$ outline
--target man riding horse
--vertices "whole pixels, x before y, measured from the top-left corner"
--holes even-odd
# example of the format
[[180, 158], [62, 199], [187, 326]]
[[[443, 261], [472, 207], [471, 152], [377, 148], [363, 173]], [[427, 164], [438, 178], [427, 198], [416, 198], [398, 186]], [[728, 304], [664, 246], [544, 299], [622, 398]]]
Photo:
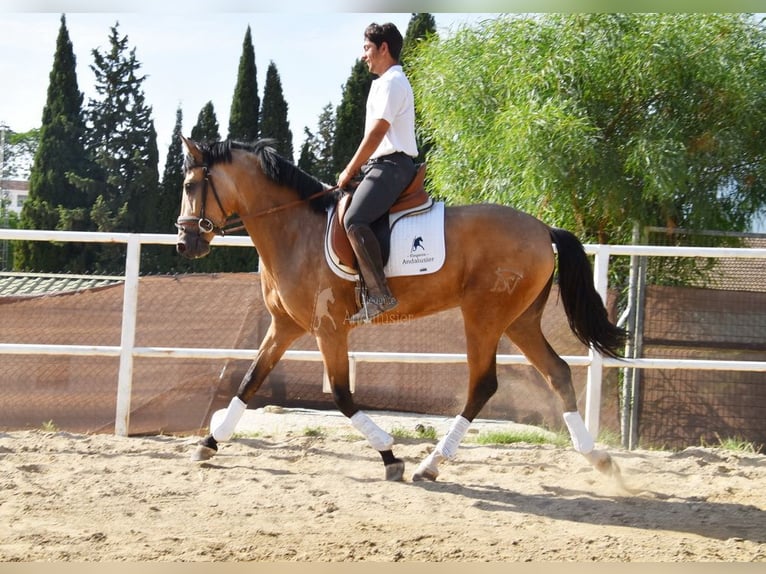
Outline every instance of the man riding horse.
[[338, 178], [338, 187], [345, 188], [359, 171], [363, 172], [364, 178], [354, 192], [343, 221], [361, 273], [368, 290], [368, 296], [362, 300], [363, 308], [347, 319], [352, 323], [367, 323], [375, 317], [397, 306], [398, 302], [390, 291], [384, 272], [384, 263], [379, 242], [371, 227], [372, 223], [386, 214], [399, 195], [416, 175], [414, 159], [418, 153], [415, 135], [415, 115], [413, 91], [398, 61], [404, 40], [395, 25], [388, 23], [381, 25], [373, 23], [365, 29], [362, 60], [367, 63], [369, 71], [378, 76], [372, 83], [366, 106], [365, 134], [355, 153]]

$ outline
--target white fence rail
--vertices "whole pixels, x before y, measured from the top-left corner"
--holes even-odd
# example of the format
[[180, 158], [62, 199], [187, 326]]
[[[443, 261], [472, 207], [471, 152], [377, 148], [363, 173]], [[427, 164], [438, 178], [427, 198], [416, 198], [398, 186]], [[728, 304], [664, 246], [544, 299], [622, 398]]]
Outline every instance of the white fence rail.
[[[128, 434], [134, 358], [141, 357], [187, 359], [253, 359], [256, 349], [216, 349], [153, 347], [136, 347], [135, 342], [141, 244], [175, 245], [177, 235], [23, 230], [0, 229], [0, 241], [12, 240], [105, 243], [122, 243], [127, 245], [121, 336], [120, 346], [46, 345], [0, 343], [0, 355], [67, 355], [120, 357], [114, 434], [124, 436]], [[611, 359], [591, 350], [588, 355], [561, 357], [571, 366], [588, 366], [586, 393], [585, 420], [589, 429], [594, 435], [598, 433], [601, 398], [602, 373], [604, 368], [678, 369], [766, 372], [766, 361], [745, 361], [647, 358], [631, 359]], [[624, 256], [738, 258], [766, 258], [766, 248], [711, 248], [614, 245], [589, 245], [585, 246], [586, 252], [594, 256], [594, 281], [601, 298], [606, 300], [610, 256]], [[355, 351], [348, 354], [353, 364], [359, 362], [465, 363], [466, 354], [363, 352]], [[248, 236], [215, 237], [213, 245], [248, 247], [253, 246]], [[283, 357], [288, 360], [322, 361], [319, 351], [288, 350]], [[529, 364], [523, 355], [498, 355], [497, 364]]]

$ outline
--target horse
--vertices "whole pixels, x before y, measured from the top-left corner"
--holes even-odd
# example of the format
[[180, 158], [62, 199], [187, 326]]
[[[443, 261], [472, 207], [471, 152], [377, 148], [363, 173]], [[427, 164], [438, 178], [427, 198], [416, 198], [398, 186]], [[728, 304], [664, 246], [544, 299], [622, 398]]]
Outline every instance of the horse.
[[[198, 443], [190, 458], [196, 461], [208, 460], [218, 452], [219, 443], [229, 441], [246, 407], [282, 355], [297, 338], [310, 332], [316, 339], [336, 407], [382, 456], [386, 480], [404, 481], [405, 464], [393, 454], [393, 438], [355, 405], [349, 382], [348, 336], [354, 326], [346, 319], [357, 311], [356, 284], [336, 275], [324, 261], [324, 242], [328, 210], [340, 193], [280, 156], [269, 141], [198, 143], [182, 136], [184, 151], [184, 177], [176, 251], [186, 258], [201, 258], [209, 253], [211, 239], [230, 230], [234, 216], [248, 233], [260, 257], [261, 292], [272, 321], [251, 364], [218, 425]], [[467, 397], [462, 410], [451, 422], [449, 429], [412, 475], [412, 481], [436, 481], [441, 461], [453, 459], [470, 425], [497, 390], [496, 349], [503, 334], [511, 340], [538, 371], [562, 403], [562, 414], [574, 448], [597, 470], [608, 475], [619, 475], [619, 467], [608, 452], [597, 448], [578, 410], [569, 366], [551, 347], [541, 329], [541, 317], [553, 283], [557, 251], [559, 290], [570, 328], [579, 340], [605, 355], [617, 358], [627, 334], [610, 322], [602, 299], [594, 287], [592, 269], [581, 242], [571, 232], [546, 225], [531, 215], [499, 203], [448, 206], [444, 210], [446, 261], [438, 271], [422, 276], [389, 278], [389, 285], [399, 306], [374, 319], [373, 324], [413, 319], [458, 306], [462, 313], [469, 375]]]

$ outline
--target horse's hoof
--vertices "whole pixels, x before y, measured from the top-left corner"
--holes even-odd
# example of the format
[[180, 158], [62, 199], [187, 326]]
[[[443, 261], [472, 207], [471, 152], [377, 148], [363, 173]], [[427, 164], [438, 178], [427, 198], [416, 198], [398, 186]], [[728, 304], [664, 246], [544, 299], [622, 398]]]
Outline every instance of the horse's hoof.
[[198, 462], [210, 460], [217, 452], [217, 450], [203, 445], [198, 445], [195, 451], [192, 452], [191, 457], [191, 461]]
[[405, 468], [405, 464], [401, 459], [396, 459], [396, 461], [390, 464], [385, 465], [385, 477], [387, 481], [402, 481], [404, 473]]
[[609, 453], [605, 451], [595, 450], [583, 455], [593, 465], [596, 470], [608, 476], [615, 477], [615, 476], [619, 477], [621, 473], [618, 465], [614, 461]]
[[630, 487], [624, 480], [620, 467], [614, 459], [607, 452], [594, 450], [590, 453], [584, 455], [588, 460], [598, 471], [611, 478], [618, 488], [629, 494], [635, 495], [641, 491]]
[[414, 473], [412, 479], [413, 482], [430, 481], [436, 481], [439, 472], [428, 469], [419, 470]]

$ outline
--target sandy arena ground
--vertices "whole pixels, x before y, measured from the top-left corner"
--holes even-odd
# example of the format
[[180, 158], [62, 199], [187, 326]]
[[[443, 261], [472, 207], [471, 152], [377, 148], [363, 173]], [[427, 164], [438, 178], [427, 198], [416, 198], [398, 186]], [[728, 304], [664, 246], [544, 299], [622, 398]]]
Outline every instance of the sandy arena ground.
[[[766, 561], [766, 456], [704, 448], [691, 448], [677, 453], [612, 449], [632, 492], [625, 492], [609, 478], [594, 471], [582, 457], [570, 449], [535, 445], [481, 446], [470, 433], [455, 460], [442, 465], [437, 483], [411, 483], [411, 474], [436, 441], [422, 438], [399, 438], [394, 452], [408, 463], [404, 483], [385, 482], [380, 458], [342, 416], [336, 414], [261, 408], [242, 421], [249, 436], [224, 444], [216, 457], [205, 463], [191, 463], [189, 456], [196, 438], [164, 436], [122, 438], [110, 435], [78, 435], [64, 432], [22, 431], [0, 433], [0, 561], [365, 561], [390, 562], [459, 561], [617, 561], [621, 562]], [[418, 424], [446, 431], [449, 419], [387, 413], [369, 413], [383, 428], [413, 431]], [[481, 421], [473, 431], [508, 429], [511, 423]]]

